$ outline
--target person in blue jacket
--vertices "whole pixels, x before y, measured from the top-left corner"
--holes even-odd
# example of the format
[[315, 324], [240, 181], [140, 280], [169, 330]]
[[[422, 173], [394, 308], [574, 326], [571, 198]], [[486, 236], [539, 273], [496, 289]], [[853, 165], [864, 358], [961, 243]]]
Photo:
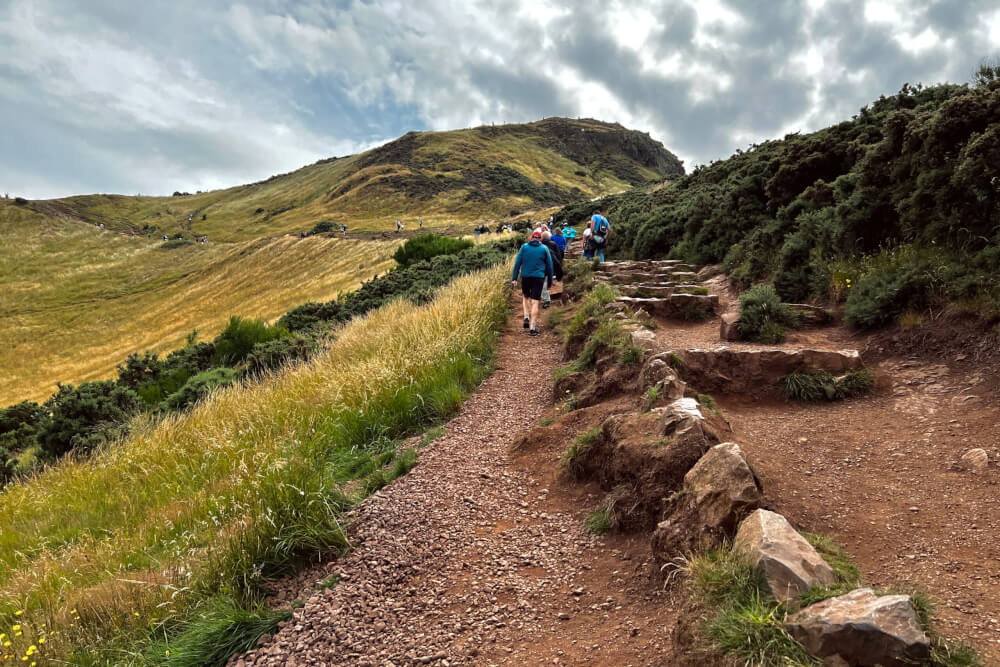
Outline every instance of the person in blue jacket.
[[560, 227], [556, 227], [552, 233], [551, 240], [560, 248], [561, 252], [565, 253], [567, 243], [566, 239], [563, 235], [563, 231]]
[[529, 242], [522, 245], [517, 255], [512, 276], [512, 284], [516, 285], [519, 273], [521, 278], [522, 300], [524, 318], [523, 327], [530, 329], [529, 333], [532, 337], [539, 335], [537, 320], [542, 291], [545, 286], [551, 287], [554, 273], [552, 258], [549, 249], [541, 243], [542, 234], [536, 231], [531, 234]]

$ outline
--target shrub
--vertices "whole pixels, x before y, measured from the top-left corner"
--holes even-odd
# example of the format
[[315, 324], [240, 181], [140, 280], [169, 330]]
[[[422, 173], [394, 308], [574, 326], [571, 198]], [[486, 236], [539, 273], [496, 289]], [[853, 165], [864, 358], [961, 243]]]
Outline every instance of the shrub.
[[233, 368], [219, 367], [200, 373], [189, 378], [180, 389], [168, 396], [162, 405], [165, 409], [177, 411], [182, 410], [194, 404], [210, 393], [214, 389], [232, 384], [237, 379], [237, 373]]
[[430, 259], [437, 256], [455, 254], [473, 247], [474, 243], [469, 240], [458, 239], [446, 236], [429, 234], [424, 234], [407, 240], [395, 253], [393, 258], [400, 266], [407, 267], [417, 262]]
[[740, 295], [740, 330], [745, 339], [768, 343], [777, 343], [784, 340], [785, 327], [794, 323], [794, 315], [789, 308], [782, 303], [776, 291], [771, 285], [763, 284], [754, 287]]
[[10, 455], [36, 445], [38, 434], [49, 418], [48, 411], [36, 403], [28, 401], [23, 401], [0, 410], [0, 450], [4, 450]]
[[15, 197], [14, 201], [15, 205], [20, 206], [25, 206], [28, 202], [28, 200], [22, 197], [18, 196], [19, 197]]
[[38, 435], [38, 442], [49, 457], [59, 457], [70, 451], [88, 452], [104, 442], [127, 432], [126, 423], [140, 408], [140, 401], [136, 393], [111, 381], [84, 382], [78, 386], [60, 384], [56, 393], [46, 401], [45, 408], [51, 413], [51, 417], [44, 425]]
[[214, 364], [220, 366], [234, 366], [244, 361], [256, 345], [283, 338], [291, 335], [283, 326], [270, 326], [262, 319], [245, 319], [238, 316], [232, 316], [225, 330], [213, 341], [215, 346]]
[[611, 521], [608, 508], [602, 507], [597, 510], [586, 517], [585, 524], [587, 531], [596, 535], [602, 535], [608, 532], [611, 528]]
[[160, 375], [163, 364], [159, 363], [157, 354], [147, 351], [142, 355], [135, 353], [130, 354], [124, 362], [116, 367], [118, 374], [117, 383], [136, 392], [144, 385], [156, 382]]
[[582, 477], [585, 471], [585, 467], [584, 460], [589, 451], [599, 439], [601, 434], [601, 427], [597, 426], [582, 433], [575, 438], [564, 453], [563, 458], [564, 468], [570, 476], [577, 479]]
[[330, 232], [334, 230], [337, 226], [332, 221], [324, 220], [316, 223], [309, 233], [311, 235], [321, 234]]
[[255, 344], [247, 356], [244, 372], [247, 375], [255, 375], [275, 370], [289, 363], [305, 361], [321, 350], [322, 346], [316, 337], [299, 333], [288, 337]]

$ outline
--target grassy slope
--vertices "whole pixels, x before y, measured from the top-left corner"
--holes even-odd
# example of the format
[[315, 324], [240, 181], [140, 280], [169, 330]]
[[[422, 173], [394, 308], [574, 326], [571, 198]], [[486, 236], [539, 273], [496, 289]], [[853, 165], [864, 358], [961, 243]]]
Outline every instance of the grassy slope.
[[0, 247], [0, 338], [6, 342], [0, 350], [0, 406], [24, 399], [42, 400], [52, 393], [56, 381], [76, 382], [113, 376], [115, 366], [131, 352], [152, 349], [160, 351], [181, 347], [188, 332], [197, 327], [202, 338], [211, 338], [220, 331], [231, 314], [273, 318], [306, 301], [328, 299], [391, 267], [396, 244], [319, 238], [297, 239], [292, 237], [186, 246], [164, 251], [158, 242], [126, 237], [61, 218], [51, 218], [0, 200], [0, 237], [14, 241]]
[[[644, 135], [597, 121], [552, 119], [536, 123], [440, 132], [411, 133], [394, 142], [359, 155], [320, 162], [264, 182], [188, 196], [160, 197], [89, 195], [32, 203], [33, 208], [50, 215], [61, 213], [123, 232], [154, 225], [159, 233], [207, 234], [211, 240], [242, 240], [302, 231], [325, 219], [347, 223], [352, 230], [390, 229], [398, 217], [412, 224], [420, 216], [430, 228], [508, 214], [512, 210], [526, 210], [624, 190], [634, 183], [658, 180], [683, 170], [670, 153]], [[548, 183], [563, 190], [563, 197], [543, 202], [515, 192], [489, 189], [483, 171], [494, 164], [513, 168], [536, 185]], [[629, 157], [641, 153], [643, 161]]]
[[[0, 632], [11, 634], [13, 624], [23, 625], [24, 635], [0, 653], [19, 658], [45, 632], [44, 657], [65, 657], [81, 646], [95, 652], [140, 648], [145, 638], [190, 615], [208, 596], [223, 595], [251, 601], [260, 575], [288, 565], [304, 552], [345, 546], [339, 523], [345, 500], [339, 489], [346, 482], [365, 474], [358, 457], [385, 449], [391, 439], [412, 433], [452, 413], [489, 364], [499, 325], [507, 313], [505, 266], [456, 280], [425, 307], [398, 302], [348, 324], [328, 351], [309, 363], [246, 387], [234, 386], [218, 393], [188, 413], [157, 423], [137, 423], [129, 440], [83, 461], [64, 460], [31, 480], [10, 485], [0, 493]], [[104, 660], [129, 663], [136, 655], [104, 653]]]

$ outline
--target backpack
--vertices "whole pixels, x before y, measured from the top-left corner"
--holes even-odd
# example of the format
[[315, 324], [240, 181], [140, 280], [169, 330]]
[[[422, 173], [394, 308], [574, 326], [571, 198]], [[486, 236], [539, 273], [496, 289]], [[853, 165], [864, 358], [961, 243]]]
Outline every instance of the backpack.
[[603, 248], [606, 244], [607, 238], [607, 234], [609, 230], [609, 224], [606, 218], [602, 216], [595, 216], [593, 230], [591, 240], [594, 245], [599, 248]]

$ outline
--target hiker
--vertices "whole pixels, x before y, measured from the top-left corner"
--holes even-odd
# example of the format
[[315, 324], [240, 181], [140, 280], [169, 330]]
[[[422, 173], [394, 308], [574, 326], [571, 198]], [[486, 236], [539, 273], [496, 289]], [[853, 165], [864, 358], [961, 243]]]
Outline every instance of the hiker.
[[551, 304], [551, 287], [558, 284], [557, 295], [561, 295], [561, 283], [563, 276], [563, 252], [553, 240], [550, 232], [546, 231], [542, 233], [542, 243], [549, 250], [553, 265], [553, 275], [554, 279], [549, 287], [543, 287], [541, 305], [543, 309], [549, 308]]
[[423, 223], [422, 219], [419, 219], [418, 222], [419, 229], [422, 229], [423, 225]]
[[474, 228], [474, 234], [476, 239], [478, 239], [481, 233], [481, 228], [478, 226]]
[[543, 288], [552, 284], [553, 274], [553, 262], [549, 249], [541, 243], [541, 234], [533, 232], [528, 243], [522, 245], [517, 255], [512, 276], [512, 284], [516, 285], [519, 273], [521, 278], [522, 302], [524, 319], [523, 327], [529, 330], [529, 335], [538, 336], [537, 320], [540, 301]]
[[594, 256], [594, 248], [591, 241], [592, 228], [591, 230], [592, 223], [589, 221], [582, 233], [583, 239], [583, 251], [582, 255], [584, 259], [592, 260]]
[[592, 216], [590, 225], [591, 231], [590, 241], [593, 248], [592, 258], [595, 253], [601, 262], [605, 262], [604, 250], [607, 244], [607, 240], [610, 230], [610, 225], [606, 217], [602, 215], [600, 210], [596, 210]]
[[105, 228], [105, 227], [104, 223], [100, 223], [99, 226], [99, 228], [102, 232]]
[[565, 239], [573, 239], [576, 237], [577, 233], [575, 229], [571, 227], [569, 227], [562, 231]]
[[397, 233], [399, 233], [402, 229], [402, 223], [397, 219], [395, 224], [396, 224]]
[[341, 223], [341, 229], [342, 235], [346, 237], [347, 232], [347, 228], [346, 224]]
[[562, 256], [564, 256], [567, 243], [566, 239], [563, 235], [562, 228], [556, 227], [552, 233], [551, 239], [559, 248]]

